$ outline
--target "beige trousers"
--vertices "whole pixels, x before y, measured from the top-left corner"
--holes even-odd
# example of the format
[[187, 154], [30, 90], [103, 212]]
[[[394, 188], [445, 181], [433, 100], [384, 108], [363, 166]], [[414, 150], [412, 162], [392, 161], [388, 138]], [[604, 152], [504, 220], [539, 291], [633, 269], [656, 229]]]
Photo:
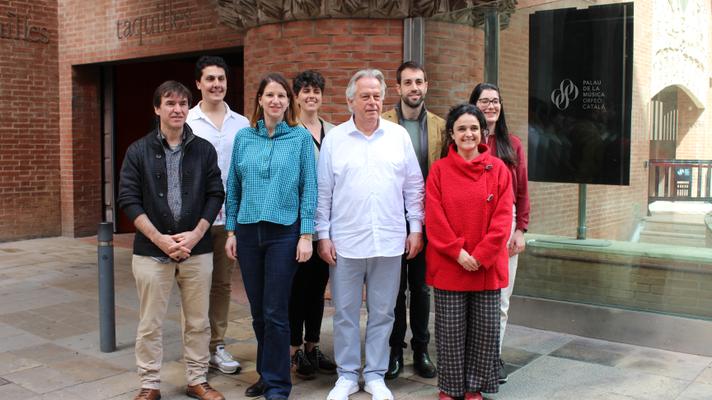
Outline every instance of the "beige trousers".
[[138, 326], [135, 349], [137, 366], [142, 388], [160, 389], [160, 372], [163, 354], [162, 343], [162, 326], [166, 315], [173, 282], [177, 282], [181, 298], [181, 314], [186, 378], [189, 385], [195, 385], [206, 381], [209, 356], [210, 329], [208, 318], [208, 306], [212, 269], [212, 253], [192, 256], [181, 263], [160, 263], [150, 257], [134, 255], [132, 261], [132, 268], [137, 287], [140, 305], [139, 314], [140, 321]]
[[216, 346], [225, 344], [224, 339], [228, 324], [228, 318], [231, 296], [231, 279], [236, 262], [228, 258], [225, 251], [226, 233], [223, 225], [220, 225], [211, 227], [211, 232], [213, 243], [213, 263], [212, 286], [210, 291], [209, 310], [209, 320], [211, 329], [210, 352], [214, 353]]

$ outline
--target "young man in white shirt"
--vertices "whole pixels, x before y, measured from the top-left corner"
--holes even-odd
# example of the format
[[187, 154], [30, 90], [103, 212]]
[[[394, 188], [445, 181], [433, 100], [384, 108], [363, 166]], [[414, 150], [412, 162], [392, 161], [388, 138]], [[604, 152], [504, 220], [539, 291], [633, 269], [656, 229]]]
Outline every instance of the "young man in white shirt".
[[[196, 86], [200, 90], [202, 100], [190, 110], [186, 121], [196, 135], [207, 140], [214, 146], [217, 153], [219, 166], [224, 188], [228, 176], [235, 136], [240, 129], [250, 125], [247, 118], [231, 110], [224, 100], [226, 94], [228, 66], [221, 57], [203, 56], [196, 62], [195, 72]], [[227, 257], [224, 247], [226, 239], [225, 225], [225, 211], [223, 205], [211, 229], [213, 244], [213, 271], [209, 307], [209, 318], [211, 329], [210, 354], [210, 367], [227, 374], [240, 372], [241, 366], [225, 348], [224, 336], [227, 328], [231, 289], [231, 276], [236, 263]]]
[[[323, 142], [318, 163], [318, 203], [316, 217], [319, 256], [330, 265], [331, 293], [334, 306], [334, 348], [339, 378], [326, 400], [345, 400], [359, 389], [358, 383], [361, 360], [359, 323], [363, 284], [366, 283], [368, 317], [365, 348], [366, 363], [363, 372], [366, 390], [374, 400], [392, 400], [393, 396], [384, 381], [389, 359], [389, 338], [393, 324], [396, 299], [400, 283], [401, 257], [411, 258], [421, 251], [423, 244], [422, 232], [424, 185], [421, 170], [408, 133], [402, 126], [380, 118], [386, 86], [383, 75], [379, 70], [367, 69], [358, 72], [352, 77], [346, 91], [347, 102], [354, 115], [348, 121], [332, 129]], [[411, 232], [406, 234], [406, 220]]]

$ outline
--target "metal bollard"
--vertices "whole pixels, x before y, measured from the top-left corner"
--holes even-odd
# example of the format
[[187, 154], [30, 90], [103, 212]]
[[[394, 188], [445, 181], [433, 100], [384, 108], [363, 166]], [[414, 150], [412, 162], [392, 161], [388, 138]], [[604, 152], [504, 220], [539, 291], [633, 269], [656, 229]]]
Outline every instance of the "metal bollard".
[[113, 223], [109, 222], [103, 222], [99, 224], [97, 236], [98, 244], [98, 271], [99, 305], [100, 345], [100, 351], [106, 353], [116, 351], [115, 312], [114, 274], [113, 233]]

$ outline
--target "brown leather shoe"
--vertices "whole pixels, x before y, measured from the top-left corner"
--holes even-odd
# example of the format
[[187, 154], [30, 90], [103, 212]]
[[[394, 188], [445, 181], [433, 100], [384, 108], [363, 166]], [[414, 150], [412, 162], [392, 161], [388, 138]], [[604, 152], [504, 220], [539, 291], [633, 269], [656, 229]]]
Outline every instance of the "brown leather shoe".
[[159, 389], [155, 389], [141, 388], [140, 392], [134, 397], [134, 400], [159, 400], [161, 399], [161, 395]]
[[224, 396], [219, 392], [211, 387], [207, 382], [205, 382], [195, 385], [188, 385], [186, 389], [186, 394], [187, 396], [201, 400], [225, 400]]

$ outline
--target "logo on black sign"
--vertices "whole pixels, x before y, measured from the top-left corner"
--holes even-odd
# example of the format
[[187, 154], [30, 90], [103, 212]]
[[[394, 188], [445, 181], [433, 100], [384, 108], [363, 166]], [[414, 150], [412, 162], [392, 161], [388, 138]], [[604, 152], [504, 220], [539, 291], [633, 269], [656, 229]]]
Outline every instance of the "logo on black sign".
[[568, 108], [571, 102], [577, 98], [579, 94], [579, 90], [577, 86], [569, 79], [565, 79], [561, 81], [559, 88], [552, 91], [551, 96], [551, 100], [554, 105], [560, 110], [564, 110]]

